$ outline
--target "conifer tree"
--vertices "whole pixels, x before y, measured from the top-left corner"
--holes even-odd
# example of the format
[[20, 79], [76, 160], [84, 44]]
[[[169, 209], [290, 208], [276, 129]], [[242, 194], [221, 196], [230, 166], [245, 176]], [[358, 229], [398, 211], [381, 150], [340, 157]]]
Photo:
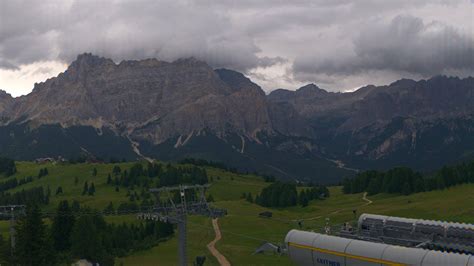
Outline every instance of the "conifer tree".
[[74, 256], [80, 258], [84, 258], [92, 262], [96, 263], [100, 261], [103, 255], [103, 247], [101, 241], [101, 235], [99, 231], [94, 222], [94, 217], [90, 215], [85, 215], [79, 217], [75, 223], [72, 232], [71, 238], [72, 242], [71, 251]]
[[250, 192], [249, 192], [246, 197], [246, 201], [249, 201], [247, 202], [253, 203], [253, 201], [254, 203], [253, 198]]
[[214, 202], [214, 198], [213, 198], [212, 194], [209, 194], [206, 199], [207, 202]]
[[57, 210], [56, 215], [53, 219], [52, 227], [51, 228], [54, 246], [57, 251], [65, 251], [70, 249], [71, 245], [71, 235], [73, 227], [75, 220], [72, 209], [71, 209], [67, 200], [64, 200], [59, 203]]
[[121, 172], [121, 168], [117, 165], [114, 166], [112, 171], [115, 176], [119, 175]]
[[80, 211], [80, 205], [79, 201], [75, 200], [74, 199], [71, 205], [71, 209], [73, 213], [76, 213]]
[[114, 213], [115, 211], [114, 207], [112, 202], [110, 202], [104, 210], [105, 213]]
[[411, 187], [409, 183], [407, 182], [405, 182], [403, 186], [402, 193], [404, 195], [408, 195], [412, 193]]
[[95, 193], [95, 187], [93, 181], [89, 187], [88, 191], [88, 195], [93, 196]]
[[85, 195], [87, 192], [88, 194], [89, 188], [87, 180], [84, 184], [84, 186], [83, 190], [82, 195]]
[[308, 205], [309, 201], [308, 200], [307, 194], [305, 190], [304, 190], [300, 193], [299, 198], [299, 204], [303, 207], [309, 206]]
[[44, 174], [43, 173], [43, 169], [42, 167], [39, 171], [37, 178], [38, 177], [39, 180]]
[[39, 207], [36, 205], [29, 205], [27, 208], [25, 217], [20, 220], [17, 228], [17, 244], [15, 250], [16, 259], [19, 265], [54, 265], [55, 263], [53, 247], [51, 239], [48, 234], [42, 219]]

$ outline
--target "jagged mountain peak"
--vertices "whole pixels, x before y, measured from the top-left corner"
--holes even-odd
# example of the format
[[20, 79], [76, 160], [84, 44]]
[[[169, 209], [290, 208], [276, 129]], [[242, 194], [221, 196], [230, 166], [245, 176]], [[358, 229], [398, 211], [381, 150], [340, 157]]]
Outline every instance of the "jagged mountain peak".
[[256, 84], [243, 74], [239, 72], [232, 70], [231, 70], [223, 68], [219, 69], [214, 70], [222, 81], [223, 81], [231, 88], [235, 91], [246, 90], [250, 90], [262, 96], [265, 96], [265, 92], [261, 89], [261, 87]]
[[14, 99], [11, 95], [6, 92], [7, 91], [0, 90], [0, 117], [1, 117], [5, 114], [3, 114], [8, 107], [13, 103]]
[[400, 79], [388, 85], [388, 87], [412, 87], [418, 84], [426, 83], [439, 85], [448, 82], [468, 82], [473, 80], [473, 77], [460, 78], [455, 76], [439, 75], [437, 75], [430, 78], [417, 81], [412, 79]]
[[98, 69], [102, 69], [107, 68], [111, 69], [116, 67], [116, 64], [110, 59], [94, 55], [90, 53], [84, 53], [77, 56], [76, 60], [72, 62], [62, 76], [63, 77], [68, 79], [72, 81], [78, 81], [82, 80], [83, 82], [89, 73], [97, 71]]
[[417, 83], [415, 80], [411, 79], [400, 79], [396, 81], [387, 86], [392, 87], [408, 87], [412, 86]]
[[432, 77], [427, 80], [428, 81], [441, 81], [454, 80], [458, 81], [463, 79], [460, 79], [460, 78], [456, 76], [440, 75], [436, 75]]
[[115, 65], [115, 63], [110, 59], [103, 57], [98, 56], [91, 53], [82, 53], [84, 54], [79, 54], [76, 59], [70, 64], [69, 68], [73, 67], [85, 67], [83, 66], [91, 67], [102, 66], [100, 65], [110, 64]]
[[280, 95], [287, 95], [306, 96], [312, 96], [319, 95], [328, 94], [329, 92], [323, 89], [322, 89], [313, 83], [312, 83], [305, 85], [295, 90], [291, 90], [280, 88], [274, 90], [269, 94]]
[[366, 92], [373, 90], [377, 88], [375, 85], [365, 85], [367, 86], [363, 86], [352, 92], [347, 92], [350, 93], [358, 94]]
[[317, 90], [315, 91], [322, 90], [317, 85], [313, 83], [309, 83], [309, 84], [303, 86], [297, 89], [296, 91], [308, 91]]
[[312, 83], [310, 83], [296, 90], [296, 93], [303, 96], [308, 97], [325, 95], [329, 93], [325, 90], [320, 88], [316, 85]]
[[171, 63], [177, 65], [182, 65], [194, 67], [198, 66], [211, 68], [207, 63], [194, 57], [188, 57], [184, 58], [181, 58], [176, 60]]
[[137, 66], [148, 67], [158, 67], [166, 65], [170, 64], [169, 63], [165, 61], [161, 61], [155, 58], [147, 58], [149, 59], [137, 60], [125, 60], [121, 61], [118, 65], [118, 67], [133, 67]]
[[12, 98], [11, 94], [8, 93], [4, 90], [0, 89], [0, 98], [7, 99], [13, 99], [13, 96]]
[[226, 81], [229, 81], [229, 83], [234, 83], [243, 81], [243, 80], [251, 82], [249, 78], [248, 78], [243, 74], [239, 72], [232, 70], [224, 68], [218, 68], [220, 69], [215, 69], [215, 71], [220, 77], [222, 79]]

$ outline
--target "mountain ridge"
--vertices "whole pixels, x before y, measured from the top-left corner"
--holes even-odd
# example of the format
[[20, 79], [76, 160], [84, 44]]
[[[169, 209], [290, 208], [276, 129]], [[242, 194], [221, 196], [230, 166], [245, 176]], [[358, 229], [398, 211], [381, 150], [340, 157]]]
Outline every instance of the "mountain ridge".
[[[243, 74], [229, 69], [213, 69], [204, 62], [191, 58], [181, 59], [171, 62], [160, 61], [156, 59], [126, 60], [116, 63], [109, 59], [86, 53], [79, 55], [66, 71], [35, 86], [30, 94], [16, 98], [0, 91], [0, 155], [31, 159], [26, 151], [31, 150], [35, 156], [72, 156], [86, 150], [88, 155], [110, 158], [120, 153], [129, 159], [142, 156], [176, 161], [188, 156], [222, 161], [246, 171], [258, 170], [286, 178], [326, 181], [336, 181], [355, 173], [348, 168], [362, 169], [391, 167], [401, 164], [414, 164], [415, 168], [430, 169], [430, 160], [442, 163], [474, 157], [473, 121], [474, 107], [474, 93], [473, 78], [457, 78], [440, 76], [418, 81], [402, 79], [385, 86], [369, 85], [347, 93], [330, 92], [310, 83], [294, 91], [279, 89], [266, 95], [262, 89]], [[55, 149], [44, 147], [43, 143], [55, 144], [47, 140], [48, 134], [56, 136], [63, 146]], [[116, 149], [109, 149], [100, 143], [115, 143]], [[449, 147], [459, 147], [458, 153]], [[15, 148], [25, 151], [15, 153]], [[424, 144], [428, 138], [432, 143]]]

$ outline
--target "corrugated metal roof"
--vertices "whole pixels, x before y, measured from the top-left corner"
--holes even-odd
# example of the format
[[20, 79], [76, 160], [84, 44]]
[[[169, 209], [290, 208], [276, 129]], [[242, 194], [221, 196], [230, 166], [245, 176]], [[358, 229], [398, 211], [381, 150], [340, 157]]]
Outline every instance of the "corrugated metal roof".
[[363, 221], [367, 219], [378, 219], [384, 221], [390, 221], [407, 223], [428, 225], [435, 226], [451, 227], [467, 229], [474, 230], [474, 225], [472, 224], [468, 224], [455, 222], [451, 222], [431, 220], [417, 219], [398, 217], [391, 216], [387, 216], [372, 214], [362, 214], [359, 218], [359, 227]]

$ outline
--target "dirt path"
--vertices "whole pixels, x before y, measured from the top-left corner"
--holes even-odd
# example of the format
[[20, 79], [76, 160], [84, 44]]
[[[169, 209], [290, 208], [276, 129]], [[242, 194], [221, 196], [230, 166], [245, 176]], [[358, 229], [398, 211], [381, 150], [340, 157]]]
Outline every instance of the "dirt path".
[[367, 206], [373, 203], [374, 202], [368, 199], [367, 198], [367, 192], [364, 192], [363, 197], [362, 199], [367, 202], [367, 203], [360, 207]]
[[215, 233], [215, 237], [207, 246], [208, 249], [211, 253], [218, 261], [221, 266], [229, 266], [231, 265], [224, 255], [223, 255], [215, 248], [215, 244], [221, 239], [221, 232], [218, 223], [218, 219], [213, 219], [212, 222]]

